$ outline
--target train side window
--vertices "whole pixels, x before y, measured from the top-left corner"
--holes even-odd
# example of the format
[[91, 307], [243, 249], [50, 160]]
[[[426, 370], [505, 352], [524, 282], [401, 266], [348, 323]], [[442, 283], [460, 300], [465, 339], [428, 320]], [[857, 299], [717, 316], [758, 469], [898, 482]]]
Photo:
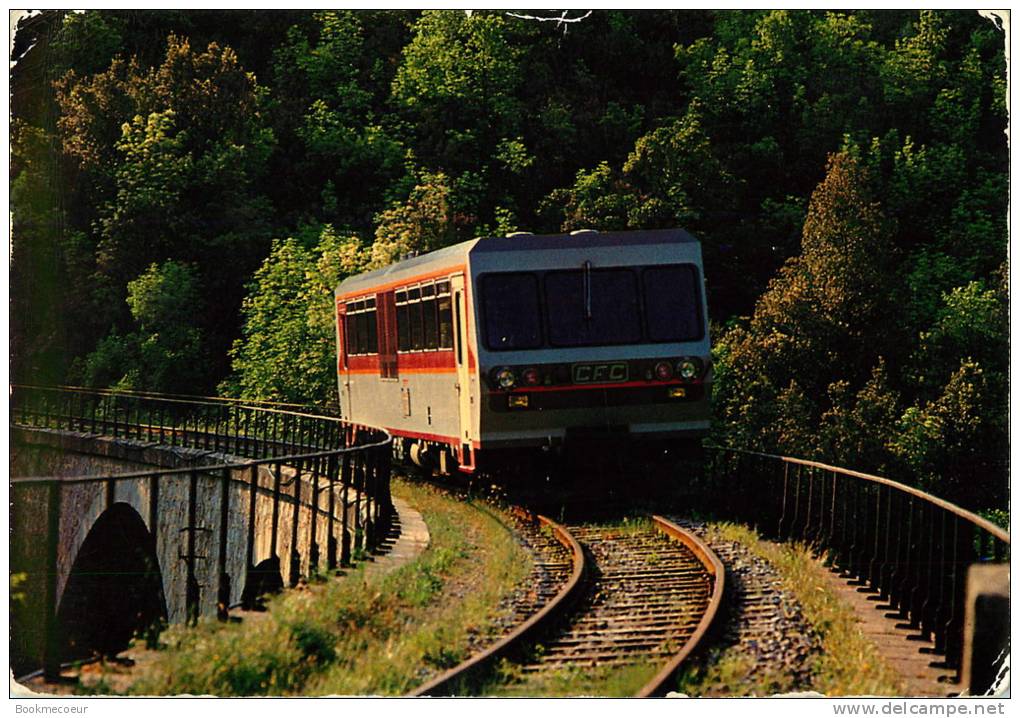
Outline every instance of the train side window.
[[360, 311], [357, 315], [357, 329], [358, 353], [363, 355], [368, 353], [368, 314], [364, 311]]
[[434, 349], [438, 348], [438, 326], [435, 293], [435, 284], [427, 284], [422, 286], [422, 308], [424, 340], [424, 348], [430, 349]]
[[357, 315], [357, 304], [353, 302], [347, 304], [347, 313], [345, 318], [346, 326], [346, 331], [347, 355], [356, 355], [359, 353], [357, 335], [358, 330]]
[[373, 298], [366, 300], [365, 322], [366, 326], [365, 339], [365, 353], [374, 354], [378, 354], [378, 340], [377, 317], [376, 300], [373, 296]]
[[423, 319], [422, 314], [422, 304], [420, 300], [421, 292], [420, 288], [416, 287], [409, 290], [408, 295], [409, 301], [411, 349], [417, 351], [422, 350], [424, 346]]
[[692, 265], [647, 266], [642, 273], [646, 323], [649, 341], [658, 342], [694, 341], [701, 339], [703, 334], [696, 268]]
[[[453, 347], [453, 324], [451, 298], [449, 294], [449, 283], [437, 283], [437, 291], [441, 292], [437, 300], [439, 339], [439, 349], [449, 349]], [[443, 294], [443, 284], [445, 284], [445, 294]]]
[[410, 328], [409, 307], [407, 303], [407, 294], [406, 290], [396, 291], [397, 337], [397, 347], [399, 351], [404, 352], [410, 350]]

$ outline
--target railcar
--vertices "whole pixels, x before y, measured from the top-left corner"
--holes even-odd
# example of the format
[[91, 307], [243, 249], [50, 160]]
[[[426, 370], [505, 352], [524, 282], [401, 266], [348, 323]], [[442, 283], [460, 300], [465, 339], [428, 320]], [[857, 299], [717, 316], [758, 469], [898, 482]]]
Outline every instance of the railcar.
[[528, 452], [556, 453], [576, 442], [616, 439], [697, 443], [708, 430], [711, 381], [708, 324], [700, 243], [684, 230], [598, 232], [589, 230], [544, 236], [522, 233], [468, 241], [344, 280], [336, 289], [338, 379], [342, 418], [353, 425], [385, 427], [394, 435], [396, 449], [415, 463], [445, 472], [487, 470]]

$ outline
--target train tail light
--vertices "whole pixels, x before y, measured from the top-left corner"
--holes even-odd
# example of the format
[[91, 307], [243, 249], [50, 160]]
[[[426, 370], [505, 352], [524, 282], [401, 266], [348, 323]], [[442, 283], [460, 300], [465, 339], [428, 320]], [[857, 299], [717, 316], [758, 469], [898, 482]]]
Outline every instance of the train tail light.
[[540, 375], [537, 369], [533, 368], [528, 368], [522, 372], [522, 384], [529, 386], [535, 386], [539, 384], [541, 379]]
[[658, 362], [655, 366], [654, 371], [656, 378], [661, 381], [667, 381], [673, 378], [673, 367], [667, 362]]

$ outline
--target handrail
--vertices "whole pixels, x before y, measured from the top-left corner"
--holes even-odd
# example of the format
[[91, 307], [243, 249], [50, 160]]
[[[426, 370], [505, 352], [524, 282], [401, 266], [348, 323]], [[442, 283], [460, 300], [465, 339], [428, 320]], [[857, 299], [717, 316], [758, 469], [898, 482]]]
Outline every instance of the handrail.
[[728, 447], [709, 446], [709, 449], [779, 460], [785, 462], [838, 473], [891, 487], [920, 498], [973, 523], [977, 527], [986, 531], [997, 539], [1009, 544], [1010, 536], [1007, 531], [977, 514], [911, 486], [889, 479], [816, 461]]
[[69, 476], [37, 476], [11, 477], [8, 482], [13, 485], [43, 484], [58, 483], [62, 485], [78, 485], [92, 482], [121, 481], [153, 477], [155, 474], [159, 478], [188, 474], [196, 469], [206, 472], [221, 471], [225, 469], [238, 469], [275, 463], [290, 465], [308, 462], [333, 456], [354, 453], [388, 445], [391, 440], [388, 434], [385, 438], [373, 443], [313, 453], [255, 459], [249, 459], [242, 461], [202, 465], [197, 467], [163, 468], [121, 473], [109, 473]]
[[[85, 387], [70, 385], [54, 385], [12, 384], [10, 386], [12, 392], [18, 389], [27, 389], [44, 391], [83, 394], [90, 394], [101, 396], [146, 399], [157, 399], [168, 403], [215, 406], [227, 405], [232, 406], [244, 406], [261, 410], [283, 412], [324, 419], [331, 419], [339, 421], [339, 417], [293, 411], [297, 409], [305, 410], [316, 407], [306, 404], [247, 399], [243, 398], [181, 394], [168, 394], [155, 392]], [[325, 404], [322, 408], [329, 409], [335, 408]]]
[[824, 552], [835, 568], [869, 587], [925, 639], [934, 640], [934, 652], [945, 656], [945, 663], [960, 675], [964, 646], [964, 625], [968, 568], [975, 562], [1008, 561], [1010, 546], [1009, 533], [991, 522], [952, 503], [893, 480], [814, 461], [740, 449], [709, 446], [706, 466], [708, 482], [705, 499], [719, 515], [748, 523], [771, 536], [802, 541]]

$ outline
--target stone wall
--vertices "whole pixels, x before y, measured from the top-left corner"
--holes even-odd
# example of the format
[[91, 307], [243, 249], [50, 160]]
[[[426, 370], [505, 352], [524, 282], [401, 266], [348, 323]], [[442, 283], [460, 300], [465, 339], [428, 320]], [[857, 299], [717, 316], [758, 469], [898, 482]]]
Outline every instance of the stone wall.
[[[280, 501], [274, 501], [277, 466], [271, 464], [229, 469], [211, 467], [240, 460], [211, 452], [52, 430], [12, 429], [11, 470], [12, 477], [62, 476], [56, 595], [61, 598], [79, 550], [99, 516], [116, 502], [130, 505], [154, 536], [170, 622], [185, 620], [188, 563], [186, 549], [191, 471], [129, 479], [125, 474], [198, 467], [196, 489], [195, 573], [200, 589], [200, 614], [215, 614], [221, 576], [217, 560], [220, 553], [223, 479], [227, 479], [226, 573], [230, 583], [230, 605], [239, 604], [246, 579], [248, 550], [251, 539], [253, 566], [273, 556], [274, 540], [284, 586], [310, 571], [312, 475], [303, 471], [300, 482], [293, 481], [297, 472], [291, 467], [279, 467]], [[13, 619], [19, 630], [17, 652], [38, 656], [41, 646], [39, 602], [45, 594], [45, 563], [47, 484], [19, 484], [12, 501], [11, 557], [13, 570], [28, 568], [24, 591], [28, 599]], [[328, 491], [320, 490], [316, 526], [320, 569], [326, 562], [329, 500]], [[341, 491], [336, 489], [334, 536], [339, 546]], [[122, 475], [120, 479], [75, 483], [69, 477]], [[294, 574], [291, 567], [291, 552], [295, 548], [300, 557]], [[301, 492], [295, 528], [295, 489]], [[253, 472], [257, 481], [255, 494], [250, 490]], [[255, 503], [254, 524], [250, 522], [253, 494]]]

